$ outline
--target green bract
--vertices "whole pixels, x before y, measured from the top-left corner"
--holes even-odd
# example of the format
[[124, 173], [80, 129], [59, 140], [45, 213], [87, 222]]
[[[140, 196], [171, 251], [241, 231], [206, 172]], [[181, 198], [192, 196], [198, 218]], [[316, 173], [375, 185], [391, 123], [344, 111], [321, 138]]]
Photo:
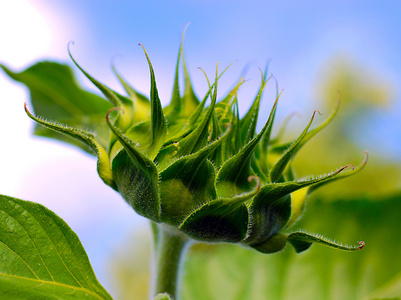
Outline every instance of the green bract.
[[[299, 253], [315, 242], [346, 250], [356, 250], [362, 248], [363, 242], [354, 247], [343, 246], [304, 232], [282, 232], [297, 220], [302, 213], [306, 196], [320, 185], [358, 172], [366, 164], [366, 159], [359, 167], [345, 166], [332, 173], [317, 177], [295, 179], [290, 162], [302, 146], [329, 123], [337, 111], [339, 105], [323, 124], [310, 131], [315, 112], [297, 139], [290, 143], [281, 144], [279, 138], [272, 139], [271, 134], [279, 96], [274, 103], [269, 117], [261, 131], [257, 134], [256, 127], [262, 95], [268, 79], [265, 74], [261, 74], [261, 86], [248, 112], [241, 119], [238, 112], [237, 91], [243, 82], [242, 79], [227, 96], [217, 101], [218, 80], [222, 74], [216, 73], [214, 83], [209, 83], [209, 90], [200, 102], [193, 91], [182, 51], [182, 41], [177, 62], [171, 103], [163, 109], [159, 98], [154, 71], [148, 56], [145, 52], [149, 64], [151, 86], [149, 99], [136, 91], [113, 69], [129, 96], [123, 96], [98, 81], [81, 68], [71, 56], [75, 64], [99, 89], [110, 103], [99, 97], [92, 95], [77, 88], [67, 67], [53, 63], [41, 63], [21, 73], [15, 73], [2, 66], [10, 76], [26, 84], [31, 90], [34, 109], [38, 117], [26, 110], [30, 117], [45, 127], [81, 141], [97, 155], [99, 176], [108, 185], [120, 193], [125, 200], [138, 214], [164, 226], [166, 230], [179, 231], [197, 241], [241, 243], [264, 253], [271, 253], [282, 250], [289, 241]], [[38, 88], [41, 78], [31, 76], [32, 68], [40, 69], [45, 77], [46, 70], [53, 69], [53, 81], [62, 80], [71, 82], [71, 87], [65, 93], [57, 89], [57, 85]], [[184, 71], [185, 83], [184, 94], [180, 95], [179, 74], [181, 57]], [[36, 128], [39, 134], [70, 141], [47, 130]], [[46, 110], [46, 106], [37, 102], [37, 97], [47, 99], [51, 109]], [[206, 108], [206, 103], [210, 98], [210, 105]]]

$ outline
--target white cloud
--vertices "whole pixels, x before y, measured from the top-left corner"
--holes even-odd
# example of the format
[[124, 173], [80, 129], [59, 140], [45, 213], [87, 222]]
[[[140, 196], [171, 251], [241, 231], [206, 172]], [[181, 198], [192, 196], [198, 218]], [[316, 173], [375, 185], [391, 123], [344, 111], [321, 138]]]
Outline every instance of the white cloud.
[[52, 33], [50, 29], [51, 27], [41, 13], [31, 4], [26, 0], [15, 0], [11, 1], [0, 1], [0, 22], [2, 45], [0, 48], [0, 57], [1, 61], [5, 61], [14, 66], [19, 66], [24, 65], [27, 61], [37, 59], [50, 50], [51, 44]]

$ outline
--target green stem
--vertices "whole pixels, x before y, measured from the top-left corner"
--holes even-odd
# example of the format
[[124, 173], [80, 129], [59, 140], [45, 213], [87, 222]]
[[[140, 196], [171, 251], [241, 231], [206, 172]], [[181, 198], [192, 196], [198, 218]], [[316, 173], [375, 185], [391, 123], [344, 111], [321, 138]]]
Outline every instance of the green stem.
[[154, 250], [152, 272], [153, 270], [153, 297], [160, 293], [166, 293], [170, 295], [172, 299], [177, 300], [179, 297], [179, 291], [178, 289], [180, 281], [180, 274], [182, 262], [189, 244], [189, 239], [180, 233], [162, 227], [163, 226], [152, 223], [152, 229], [154, 237]]

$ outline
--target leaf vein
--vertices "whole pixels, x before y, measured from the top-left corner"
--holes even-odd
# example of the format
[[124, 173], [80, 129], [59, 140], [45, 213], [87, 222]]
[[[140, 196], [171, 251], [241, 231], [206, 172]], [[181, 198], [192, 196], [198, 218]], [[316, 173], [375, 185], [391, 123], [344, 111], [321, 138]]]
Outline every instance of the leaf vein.
[[[9, 218], [10, 218], [16, 221], [21, 227], [25, 233], [26, 235], [32, 243], [39, 257], [46, 269], [49, 275], [52, 279], [54, 282], [54, 278], [47, 267], [40, 252], [37, 247], [35, 241], [31, 237], [27, 231], [24, 227], [24, 224], [22, 223], [16, 218], [12, 216], [7, 212], [3, 210], [3, 212], [9, 216]], [[32, 216], [25, 208], [23, 208], [25, 212], [29, 213]], [[20, 205], [13, 201], [16, 205], [20, 206]], [[36, 218], [35, 219], [36, 221]]]
[[22, 257], [16, 252], [12, 249], [6, 244], [2, 241], [0, 241], [0, 243], [4, 245], [5, 246], [19, 258], [29, 269], [33, 274], [35, 277], [39, 279], [39, 278], [35, 272], [34, 271]]

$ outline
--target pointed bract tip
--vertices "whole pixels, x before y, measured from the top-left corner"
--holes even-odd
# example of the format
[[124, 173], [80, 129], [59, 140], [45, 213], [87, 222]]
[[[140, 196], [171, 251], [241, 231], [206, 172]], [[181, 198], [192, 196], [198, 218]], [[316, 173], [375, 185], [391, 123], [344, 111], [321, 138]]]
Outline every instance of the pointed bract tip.
[[259, 66], [258, 68], [261, 74], [262, 82], [263, 84], [264, 80], [264, 75], [263, 71]]
[[183, 35], [184, 35], [187, 29], [192, 23], [193, 22], [188, 22], [185, 26], [183, 31]]
[[359, 245], [358, 250], [360, 250], [365, 247], [365, 242], [363, 241], [359, 241], [357, 242]]
[[28, 116], [32, 118], [34, 118], [34, 116], [29, 110], [27, 106], [27, 102], [25, 102], [24, 105], [24, 109]]
[[144, 52], [146, 56], [147, 57], [148, 57], [145, 47], [144, 48], [143, 44], [139, 43], [138, 45], [142, 47]]

